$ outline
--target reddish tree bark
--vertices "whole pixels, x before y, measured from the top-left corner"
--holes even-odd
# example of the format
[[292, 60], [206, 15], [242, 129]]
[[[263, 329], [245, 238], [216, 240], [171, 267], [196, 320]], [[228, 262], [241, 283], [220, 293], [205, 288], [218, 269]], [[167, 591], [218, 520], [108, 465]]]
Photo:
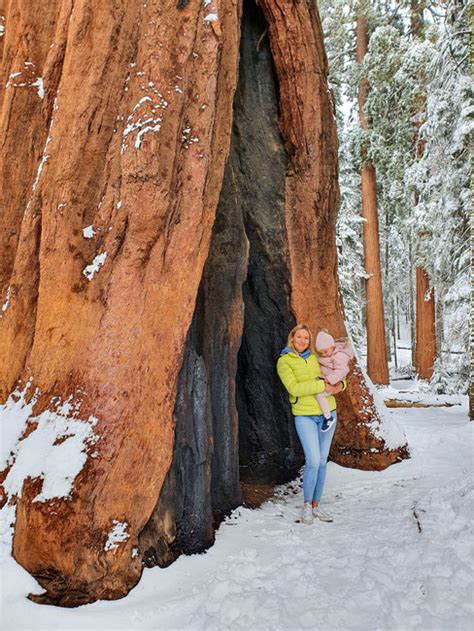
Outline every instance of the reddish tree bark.
[[[368, 160], [363, 149], [361, 175], [362, 213], [365, 220], [363, 226], [364, 258], [365, 269], [369, 277], [366, 282], [367, 373], [374, 383], [381, 384], [388, 384], [389, 380], [383, 299], [379, 239], [376, 173], [375, 166]], [[360, 15], [357, 19], [357, 26], [356, 35], [357, 39], [356, 58], [358, 63], [362, 65], [368, 46], [368, 35], [364, 16]], [[369, 125], [363, 109], [365, 96], [368, 87], [366, 79], [362, 79], [359, 85], [358, 97], [359, 119], [362, 129], [367, 130]]]
[[[469, 417], [471, 421], [474, 421], [474, 256], [471, 260], [471, 297], [470, 320], [470, 368], [469, 391]], [[471, 241], [474, 242], [474, 223], [471, 226]]]
[[[206, 7], [196, 0], [178, 6], [170, 1], [139, 3], [59, 0], [51, 5], [43, 38], [22, 40], [21, 24], [38, 32], [34, 11], [11, 2], [7, 14], [3, 72], [15, 81], [3, 94], [0, 125], [4, 133], [3, 164], [14, 165], [17, 154], [24, 158], [20, 180], [3, 165], [1, 189], [13, 199], [3, 216], [6, 241], [2, 243], [2, 316], [0, 320], [0, 399], [19, 406], [14, 388], [21, 388], [32, 407], [22, 440], [38, 431], [38, 417], [43, 413], [52, 419], [62, 401], [65, 417], [87, 425], [96, 442], [85, 445], [87, 459], [68, 496], [35, 502], [42, 485], [41, 475], [25, 480], [20, 492], [7, 500], [18, 502], [13, 555], [47, 590], [37, 601], [73, 606], [99, 598], [120, 598], [140, 579], [144, 551], [139, 538], [156, 515], [162, 493], [173, 501], [173, 492], [162, 488], [180, 441], [194, 441], [206, 491], [214, 443], [208, 416], [191, 408], [194, 424], [175, 434], [176, 409], [189, 410], [188, 401], [176, 401], [179, 369], [188, 367], [181, 386], [189, 391], [198, 383], [205, 361], [211, 364], [221, 348], [230, 349], [221, 364], [231, 385], [221, 394], [205, 385], [190, 397], [219, 397], [232, 409], [236, 358], [243, 326], [240, 288], [247, 258], [246, 244], [241, 245], [242, 225], [236, 223], [230, 242], [218, 238], [226, 215], [214, 225], [215, 248], [241, 248], [234, 278], [225, 273], [235, 288], [219, 287], [220, 259], [208, 254], [231, 136], [232, 101], [237, 81], [240, 2], [216, 0]], [[279, 236], [286, 242], [291, 280], [291, 309], [296, 320], [307, 320], [313, 328], [328, 326], [336, 337], [345, 332], [338, 291], [335, 228], [338, 201], [336, 132], [320, 23], [314, 5], [266, 0], [262, 4], [279, 85], [281, 126], [288, 159], [284, 206], [285, 229]], [[380, 469], [407, 455], [406, 444], [387, 445], [379, 433], [380, 418], [358, 369], [354, 370], [349, 391], [341, 397], [341, 422], [333, 456], [343, 464]], [[193, 314], [200, 303], [208, 322], [195, 319], [197, 346], [183, 364]], [[124, 526], [126, 535], [115, 548], [106, 545], [115, 523]], [[230, 409], [229, 447], [237, 449], [236, 412]], [[163, 532], [171, 514], [164, 508], [155, 522]], [[34, 118], [31, 131], [22, 136], [26, 113]], [[229, 305], [226, 319], [219, 318], [218, 299]], [[44, 81], [44, 96], [38, 92], [39, 77]], [[6, 487], [11, 461], [2, 476]], [[195, 301], [200, 284], [205, 298]], [[212, 318], [221, 323], [210, 331]]]
[[[2, 248], [2, 269], [14, 268], [8, 282], [9, 302], [1, 320], [0, 353], [1, 392], [4, 399], [19, 379], [23, 385], [30, 376], [41, 394], [34, 411], [36, 415], [51, 408], [53, 396], [81, 402], [81, 417], [97, 416], [95, 458], [90, 458], [74, 485], [74, 502], [62, 502], [60, 519], [51, 503], [33, 502], [38, 489], [27, 481], [18, 503], [14, 545], [15, 558], [36, 577], [61, 604], [122, 595], [140, 578], [141, 557], [132, 555], [140, 532], [150, 515], [171, 460], [173, 441], [173, 396], [185, 340], [208, 247], [229, 143], [232, 100], [237, 70], [239, 5], [228, 0], [217, 24], [204, 20], [211, 11], [196, 3], [179, 12], [175, 2], [129, 4], [63, 1], [51, 7], [51, 28], [41, 40], [42, 49], [20, 47], [16, 57], [7, 57], [8, 75], [21, 71], [30, 59], [45, 83], [45, 99], [40, 99], [29, 78], [26, 86], [7, 88], [0, 117], [6, 145], [4, 161], [18, 165], [19, 152], [24, 176], [16, 181], [4, 168], [2, 189], [16, 200], [4, 214], [6, 232], [20, 232], [16, 252]], [[115, 520], [128, 523], [129, 539], [114, 552], [104, 552], [104, 544]], [[28, 137], [15, 155], [13, 149], [31, 115], [37, 153], [30, 153]], [[5, 53], [15, 46], [22, 33], [7, 14]], [[90, 281], [83, 273], [96, 256], [107, 253], [105, 263]], [[83, 229], [91, 224], [96, 235], [91, 240], [83, 237]], [[40, 20], [41, 12], [31, 7], [32, 19]], [[59, 62], [61, 71], [48, 73], [48, 68]], [[41, 532], [41, 537], [32, 541], [31, 532]], [[44, 550], [48, 550], [47, 568], [44, 563]]]
[[[436, 333], [436, 309], [434, 293], [434, 288], [432, 288], [428, 272], [424, 268], [417, 266], [416, 271], [416, 306], [415, 343], [414, 362], [416, 373], [421, 379], [431, 379], [437, 354]], [[422, 124], [422, 115], [426, 107], [426, 99], [423, 95], [417, 98], [417, 109], [414, 116], [416, 130], [415, 139], [415, 156], [417, 160], [421, 159], [425, 151], [426, 145], [426, 139], [419, 136], [419, 131]], [[411, 33], [414, 38], [421, 38], [423, 25], [423, 13], [424, 3], [417, 0], [412, 0], [410, 4]], [[415, 193], [415, 206], [418, 202], [418, 193]]]
[[418, 267], [416, 270], [416, 338], [415, 361], [416, 371], [420, 379], [431, 379], [433, 372], [433, 368], [436, 355], [435, 312], [435, 307], [433, 295], [433, 289], [430, 285], [429, 277], [423, 268]]

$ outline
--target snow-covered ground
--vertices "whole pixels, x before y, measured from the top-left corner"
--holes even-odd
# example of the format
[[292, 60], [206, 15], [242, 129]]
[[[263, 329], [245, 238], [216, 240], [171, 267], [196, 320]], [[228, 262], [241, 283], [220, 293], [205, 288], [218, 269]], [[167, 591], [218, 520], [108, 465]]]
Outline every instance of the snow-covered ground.
[[473, 628], [474, 614], [472, 521], [474, 516], [473, 453], [472, 435], [474, 427], [467, 419], [467, 397], [458, 398], [462, 404], [447, 408], [409, 408], [388, 410], [405, 428], [413, 457], [382, 472], [362, 472], [330, 463], [323, 507], [334, 515], [334, 523], [316, 522], [310, 526], [299, 523], [302, 494], [299, 480], [279, 488], [276, 497], [256, 510], [238, 508], [219, 528], [215, 544], [206, 554], [182, 557], [166, 569], [145, 570], [140, 584], [122, 601], [100, 602], [72, 610], [36, 605], [26, 599], [28, 591], [42, 592], [38, 585], [9, 555], [7, 528], [2, 527], [2, 610], [0, 621], [3, 631], [69, 629], [93, 631], [101, 629], [219, 631], [230, 628], [277, 631], [316, 630], [407, 631], [413, 629], [437, 631], [466, 631]]

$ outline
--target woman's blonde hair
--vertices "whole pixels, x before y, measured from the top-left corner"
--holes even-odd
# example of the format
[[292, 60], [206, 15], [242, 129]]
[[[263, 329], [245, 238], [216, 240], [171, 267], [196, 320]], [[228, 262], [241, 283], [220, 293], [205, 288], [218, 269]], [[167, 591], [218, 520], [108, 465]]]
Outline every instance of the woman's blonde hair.
[[314, 342], [313, 335], [310, 328], [305, 324], [299, 324], [294, 327], [289, 333], [287, 342], [287, 346], [296, 352], [297, 352], [293, 345], [293, 338], [296, 332], [300, 330], [305, 330], [309, 335], [309, 343], [308, 348], [312, 354], [316, 354], [314, 346]]

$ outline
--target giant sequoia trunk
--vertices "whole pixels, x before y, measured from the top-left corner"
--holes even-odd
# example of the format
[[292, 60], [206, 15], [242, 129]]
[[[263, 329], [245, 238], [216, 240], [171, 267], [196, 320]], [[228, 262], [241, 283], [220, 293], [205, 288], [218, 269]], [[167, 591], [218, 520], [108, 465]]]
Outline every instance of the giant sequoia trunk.
[[[245, 6], [240, 39], [241, 4], [232, 0], [144, 3], [55, 0], [43, 11], [12, 0], [7, 3], [2, 71], [7, 87], [1, 95], [2, 305], [0, 324], [0, 393], [5, 422], [15, 421], [16, 440], [1, 475], [3, 500], [17, 505], [13, 555], [47, 590], [37, 601], [72, 606], [98, 599], [123, 597], [139, 579], [143, 565], [167, 564], [182, 552], [196, 552], [210, 546], [217, 521], [241, 501], [239, 478], [280, 482], [294, 476], [302, 462], [284, 393], [277, 381], [273, 365], [289, 329], [297, 321], [328, 327], [336, 337], [345, 333], [336, 274], [335, 224], [338, 200], [336, 134], [319, 18], [312, 3], [269, 0]], [[340, 400], [340, 423], [331, 456], [343, 465], [381, 469], [407, 455], [405, 440], [389, 440], [357, 365]], [[28, 450], [39, 449], [44, 463], [28, 461]], [[24, 35], [42, 31], [42, 39]]]
[[[361, 177], [362, 212], [364, 220], [363, 229], [364, 263], [365, 270], [368, 275], [366, 283], [367, 373], [374, 383], [381, 384], [388, 384], [389, 380], [382, 285], [380, 254], [376, 172], [374, 164], [368, 160], [363, 146]], [[356, 36], [357, 40], [356, 54], [357, 62], [362, 65], [368, 46], [368, 36], [365, 17], [360, 14], [357, 18]], [[367, 79], [362, 79], [359, 85], [358, 98], [359, 121], [362, 129], [367, 130], [369, 126], [363, 109], [367, 83]]]
[[[429, 275], [426, 269], [418, 266], [415, 271], [416, 283], [416, 312], [414, 365], [418, 376], [422, 379], [432, 379], [437, 354], [436, 331], [436, 310], [434, 289], [431, 285]], [[414, 152], [417, 161], [423, 157], [426, 147], [426, 139], [420, 136], [420, 129], [424, 118], [421, 114], [425, 112], [426, 106], [426, 98], [423, 94], [417, 98], [417, 110], [413, 118], [416, 131]], [[418, 0], [412, 0], [410, 4], [410, 31], [413, 38], [421, 38], [424, 24], [423, 19], [424, 4]], [[416, 191], [414, 202], [418, 204], [418, 195]]]
[[[469, 392], [469, 417], [471, 421], [474, 421], [474, 282], [474, 257], [471, 260], [471, 294], [470, 317], [470, 359]], [[474, 223], [471, 226], [471, 240], [474, 240]]]
[[429, 277], [423, 268], [417, 266], [416, 271], [416, 335], [415, 358], [415, 366], [417, 374], [419, 378], [428, 380], [432, 378], [436, 356], [435, 306], [433, 287], [430, 287]]

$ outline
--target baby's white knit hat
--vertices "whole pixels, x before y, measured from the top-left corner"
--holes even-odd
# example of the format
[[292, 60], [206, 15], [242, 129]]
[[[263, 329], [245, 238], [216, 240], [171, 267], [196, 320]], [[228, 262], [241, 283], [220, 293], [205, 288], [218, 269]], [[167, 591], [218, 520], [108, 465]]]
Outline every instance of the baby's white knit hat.
[[335, 340], [330, 334], [325, 331], [321, 331], [317, 334], [316, 341], [316, 350], [320, 351], [321, 350], [328, 348], [335, 345]]

